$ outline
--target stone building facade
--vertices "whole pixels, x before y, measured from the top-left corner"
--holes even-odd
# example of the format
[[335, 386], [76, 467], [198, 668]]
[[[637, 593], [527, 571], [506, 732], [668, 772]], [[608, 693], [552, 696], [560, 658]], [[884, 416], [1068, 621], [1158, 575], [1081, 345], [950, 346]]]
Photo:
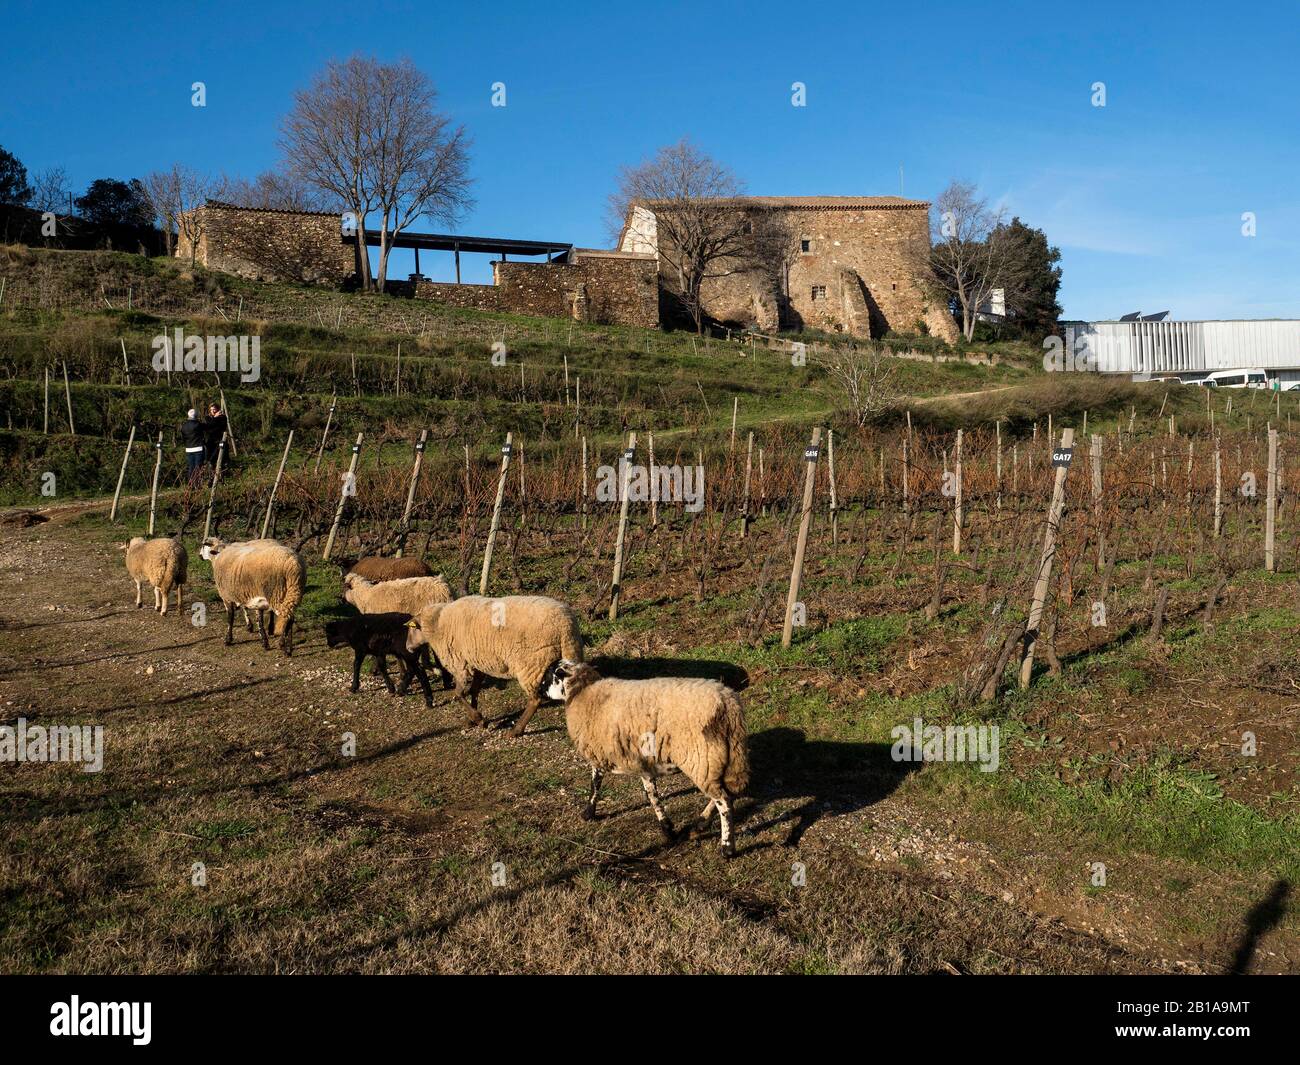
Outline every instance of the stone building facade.
[[[754, 234], [762, 233], [761, 250], [714, 267], [722, 275], [705, 280], [703, 308], [715, 320], [770, 332], [811, 328], [865, 337], [925, 331], [952, 343], [958, 332], [925, 262], [929, 248], [928, 203], [894, 197], [750, 197], [722, 202], [751, 219]], [[634, 205], [615, 251], [569, 248], [551, 262], [493, 261], [493, 285], [439, 283], [421, 279], [388, 283], [392, 293], [460, 307], [653, 328], [660, 326], [663, 306], [672, 304], [677, 281], [659, 246], [659, 230], [654, 205]], [[206, 267], [255, 279], [347, 287], [355, 284], [360, 272], [354, 241], [342, 235], [338, 214], [242, 208], [210, 200], [196, 211], [200, 228], [194, 259]], [[187, 260], [192, 250], [182, 227], [175, 254]]]
[[[707, 315], [715, 320], [769, 332], [810, 328], [874, 338], [889, 333], [928, 333], [950, 342], [957, 340], [957, 329], [926, 263], [929, 246], [928, 202], [887, 197], [744, 197], [720, 203], [747, 216], [744, 229], [763, 235], [749, 253], [715, 264], [702, 286], [701, 303]], [[621, 250], [658, 256], [661, 282], [669, 299], [679, 288], [671, 266], [672, 248], [660, 249], [658, 214], [667, 208], [653, 204], [634, 204], [618, 242]]]
[[[659, 323], [659, 295], [656, 257], [651, 254], [571, 248], [554, 262], [493, 261], [493, 285], [433, 282], [429, 280], [391, 281], [385, 286], [390, 293], [467, 308], [656, 328]], [[341, 287], [354, 283], [360, 272], [354, 242], [342, 236], [338, 214], [251, 209], [210, 201], [198, 209], [196, 262], [209, 268], [258, 280], [285, 281]], [[176, 257], [190, 259], [190, 241], [181, 229]]]
[[[340, 214], [243, 208], [210, 200], [196, 210], [198, 238], [195, 261], [209, 268], [257, 280], [294, 282], [341, 287], [353, 282], [359, 274], [355, 242], [342, 236]], [[191, 242], [182, 225], [178, 234], [175, 257], [189, 260]]]
[[515, 312], [550, 317], [571, 317], [581, 321], [657, 328], [659, 324], [659, 298], [657, 261], [654, 255], [574, 248], [565, 263], [493, 262], [495, 287], [500, 289], [503, 307]]

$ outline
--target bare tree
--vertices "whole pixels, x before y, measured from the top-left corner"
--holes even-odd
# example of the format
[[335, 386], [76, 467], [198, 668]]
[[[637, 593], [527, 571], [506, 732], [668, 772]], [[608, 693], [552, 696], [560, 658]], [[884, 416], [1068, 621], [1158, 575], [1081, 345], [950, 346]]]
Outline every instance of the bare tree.
[[862, 426], [897, 403], [902, 393], [894, 381], [898, 361], [885, 355], [879, 346], [872, 344], [861, 346], [851, 344], [847, 346], [832, 346], [827, 348], [825, 355], [817, 360], [826, 373], [828, 385], [834, 399], [852, 412], [858, 425]]
[[32, 194], [29, 204], [35, 210], [57, 214], [66, 214], [71, 212], [71, 190], [65, 169], [59, 165], [45, 169], [34, 175], [32, 181]]
[[380, 246], [377, 285], [383, 290], [392, 240], [421, 215], [452, 225], [471, 205], [468, 152], [469, 140], [463, 126], [453, 126], [450, 118], [436, 110], [437, 94], [430, 80], [407, 59], [395, 64], [375, 65], [372, 83], [371, 125], [366, 178], [373, 189], [380, 220]]
[[195, 266], [199, 245], [206, 228], [206, 215], [201, 209], [215, 186], [209, 176], [181, 164], [175, 164], [171, 172], [171, 183], [167, 195], [171, 196], [175, 211], [175, 222], [179, 239], [182, 235], [188, 241], [190, 266]]
[[729, 169], [713, 160], [685, 138], [676, 144], [660, 148], [653, 158], [621, 171], [618, 189], [610, 198], [611, 221], [634, 222], [630, 214], [639, 209], [654, 216], [658, 256], [675, 278], [680, 296], [698, 332], [702, 332], [704, 312], [700, 295], [706, 280], [755, 268], [754, 213], [742, 198], [742, 185]]
[[[280, 142], [290, 174], [316, 188], [353, 215], [363, 287], [383, 287], [392, 240], [420, 215], [452, 220], [470, 206], [466, 133], [434, 109], [437, 94], [428, 79], [407, 60], [385, 65], [372, 58], [354, 56], [345, 61], [331, 61], [311, 85], [295, 95], [295, 105], [283, 123]], [[380, 250], [378, 278], [372, 281], [365, 235], [366, 220], [374, 210], [380, 213]]]
[[963, 334], [968, 342], [972, 339], [980, 307], [988, 301], [995, 288], [1014, 288], [1015, 279], [1011, 275], [1015, 269], [1012, 250], [1004, 236], [1006, 232], [1001, 212], [993, 209], [972, 184], [953, 181], [938, 197], [932, 222], [931, 269], [961, 316]]
[[141, 181], [147, 198], [154, 213], [156, 223], [164, 234], [167, 257], [171, 257], [174, 252], [174, 244], [180, 210], [179, 165], [174, 165], [170, 170], [150, 172]]
[[355, 57], [345, 62], [331, 60], [310, 86], [296, 93], [294, 106], [282, 124], [280, 146], [285, 155], [287, 170], [297, 178], [335, 199], [352, 215], [363, 288], [372, 287], [364, 223], [374, 204], [373, 193], [367, 186], [365, 172], [370, 118], [368, 72], [374, 62]]
[[252, 179], [224, 176], [217, 182], [212, 197], [235, 206], [257, 209], [303, 212], [327, 212], [338, 203], [317, 187], [305, 184], [291, 174], [270, 170], [261, 173]]

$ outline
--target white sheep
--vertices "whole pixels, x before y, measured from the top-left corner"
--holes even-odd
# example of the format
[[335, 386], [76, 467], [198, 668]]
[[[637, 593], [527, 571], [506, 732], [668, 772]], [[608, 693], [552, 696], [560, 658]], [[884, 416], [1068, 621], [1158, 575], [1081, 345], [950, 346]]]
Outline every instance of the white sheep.
[[367, 579], [354, 572], [345, 577], [343, 583], [345, 600], [364, 614], [399, 612], [417, 616], [426, 608], [436, 603], [450, 602], [453, 598], [450, 587], [442, 575], [404, 578], [376, 582]]
[[699, 818], [705, 827], [716, 808], [721, 822], [721, 851], [727, 858], [734, 854], [732, 835], [733, 797], [744, 792], [750, 780], [742, 702], [737, 694], [719, 682], [701, 678], [657, 678], [638, 680], [602, 678], [592, 666], [565, 661], [554, 667], [547, 694], [564, 702], [567, 729], [579, 754], [592, 766], [591, 791], [582, 818], [592, 820], [604, 772], [639, 774], [650, 805], [665, 837], [671, 841], [676, 836], [658, 795], [655, 777], [672, 765], [681, 770], [710, 801]]
[[427, 646], [437, 663], [453, 680], [457, 695], [469, 705], [468, 725], [485, 724], [477, 708], [477, 695], [485, 677], [516, 679], [527, 696], [527, 703], [512, 730], [512, 736], [520, 737], [545, 697], [544, 683], [552, 666], [561, 659], [582, 660], [582, 641], [578, 619], [571, 607], [555, 599], [538, 596], [511, 596], [496, 598], [468, 596], [453, 602], [428, 606], [408, 623], [407, 649], [414, 651]]
[[228, 627], [225, 644], [232, 645], [235, 608], [255, 609], [258, 613], [258, 628], [264, 649], [270, 649], [264, 615], [268, 609], [272, 612], [270, 634], [275, 635], [277, 619], [281, 622], [281, 648], [287, 656], [292, 654], [293, 615], [302, 601], [306, 585], [306, 566], [300, 555], [279, 541], [267, 539], [230, 543], [212, 537], [201, 548], [201, 556], [212, 563], [215, 585], [227, 611]]
[[154, 609], [166, 616], [171, 590], [176, 588], [178, 617], [180, 613], [182, 590], [187, 578], [187, 551], [179, 539], [134, 537], [126, 545], [120, 545], [125, 552], [125, 563], [129, 576], [135, 581], [137, 609], [142, 606], [142, 586], [145, 582], [152, 586], [154, 594]]

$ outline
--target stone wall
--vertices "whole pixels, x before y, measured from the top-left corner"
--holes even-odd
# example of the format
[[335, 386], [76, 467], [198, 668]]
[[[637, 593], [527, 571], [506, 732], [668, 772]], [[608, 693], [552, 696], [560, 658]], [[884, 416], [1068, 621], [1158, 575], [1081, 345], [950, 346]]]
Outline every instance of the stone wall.
[[[201, 229], [195, 261], [209, 268], [257, 280], [301, 282], [341, 287], [355, 279], [358, 269], [355, 243], [345, 241], [340, 232], [339, 214], [248, 209], [210, 202], [196, 211]], [[176, 258], [190, 259], [190, 242], [183, 231], [179, 235]]]
[[414, 298], [464, 308], [486, 310], [503, 310], [501, 289], [494, 285], [463, 284], [436, 282], [421, 280], [415, 283]]
[[653, 256], [646, 255], [575, 249], [569, 263], [494, 262], [494, 276], [501, 293], [502, 308], [513, 312], [548, 317], [573, 317], [584, 321], [656, 328], [659, 324], [657, 264]]
[[567, 263], [538, 263], [515, 261], [493, 261], [494, 284], [487, 286], [420, 281], [415, 286], [414, 297], [461, 307], [502, 311], [542, 317], [567, 318], [602, 324], [619, 324], [655, 328], [659, 325], [657, 266], [655, 256], [575, 249]]

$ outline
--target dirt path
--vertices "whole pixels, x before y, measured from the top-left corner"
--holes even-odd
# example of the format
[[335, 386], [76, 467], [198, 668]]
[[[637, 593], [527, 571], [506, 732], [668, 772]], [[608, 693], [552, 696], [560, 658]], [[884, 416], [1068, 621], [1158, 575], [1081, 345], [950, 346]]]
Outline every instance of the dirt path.
[[952, 393], [923, 397], [910, 397], [908, 402], [914, 405], [927, 405], [965, 399], [973, 397], [987, 395], [1016, 388], [1022, 386], [1014, 385], [1006, 385], [960, 393]]
[[[0, 970], [111, 971], [1087, 972], [1200, 971], [1197, 959], [1167, 956], [1133, 927], [1105, 928], [1115, 917], [1062, 906], [1020, 869], [895, 796], [900, 770], [882, 751], [844, 744], [842, 772], [829, 782], [800, 774], [799, 736], [754, 736], [755, 796], [745, 809], [737, 859], [724, 863], [711, 842], [662, 843], [636, 783], [620, 779], [608, 786], [601, 819], [587, 824], [576, 817], [587, 772], [573, 754], [556, 707], [542, 710], [525, 739], [460, 727], [460, 712], [439, 692], [430, 711], [415, 697], [395, 700], [368, 676], [359, 695], [348, 693], [344, 656], [329, 654], [317, 628], [306, 627], [292, 660], [263, 650], [241, 630], [228, 648], [217, 610], [199, 627], [189, 606], [211, 593], [195, 561], [184, 615], [166, 618], [132, 607], [132, 591], [106, 533], [55, 523], [0, 534], [0, 723], [104, 725], [104, 772], [88, 775], [68, 766], [6, 766], [0, 787]], [[677, 776], [664, 791], [679, 825], [699, 810], [698, 796]], [[517, 689], [486, 693], [490, 716], [518, 707]]]

